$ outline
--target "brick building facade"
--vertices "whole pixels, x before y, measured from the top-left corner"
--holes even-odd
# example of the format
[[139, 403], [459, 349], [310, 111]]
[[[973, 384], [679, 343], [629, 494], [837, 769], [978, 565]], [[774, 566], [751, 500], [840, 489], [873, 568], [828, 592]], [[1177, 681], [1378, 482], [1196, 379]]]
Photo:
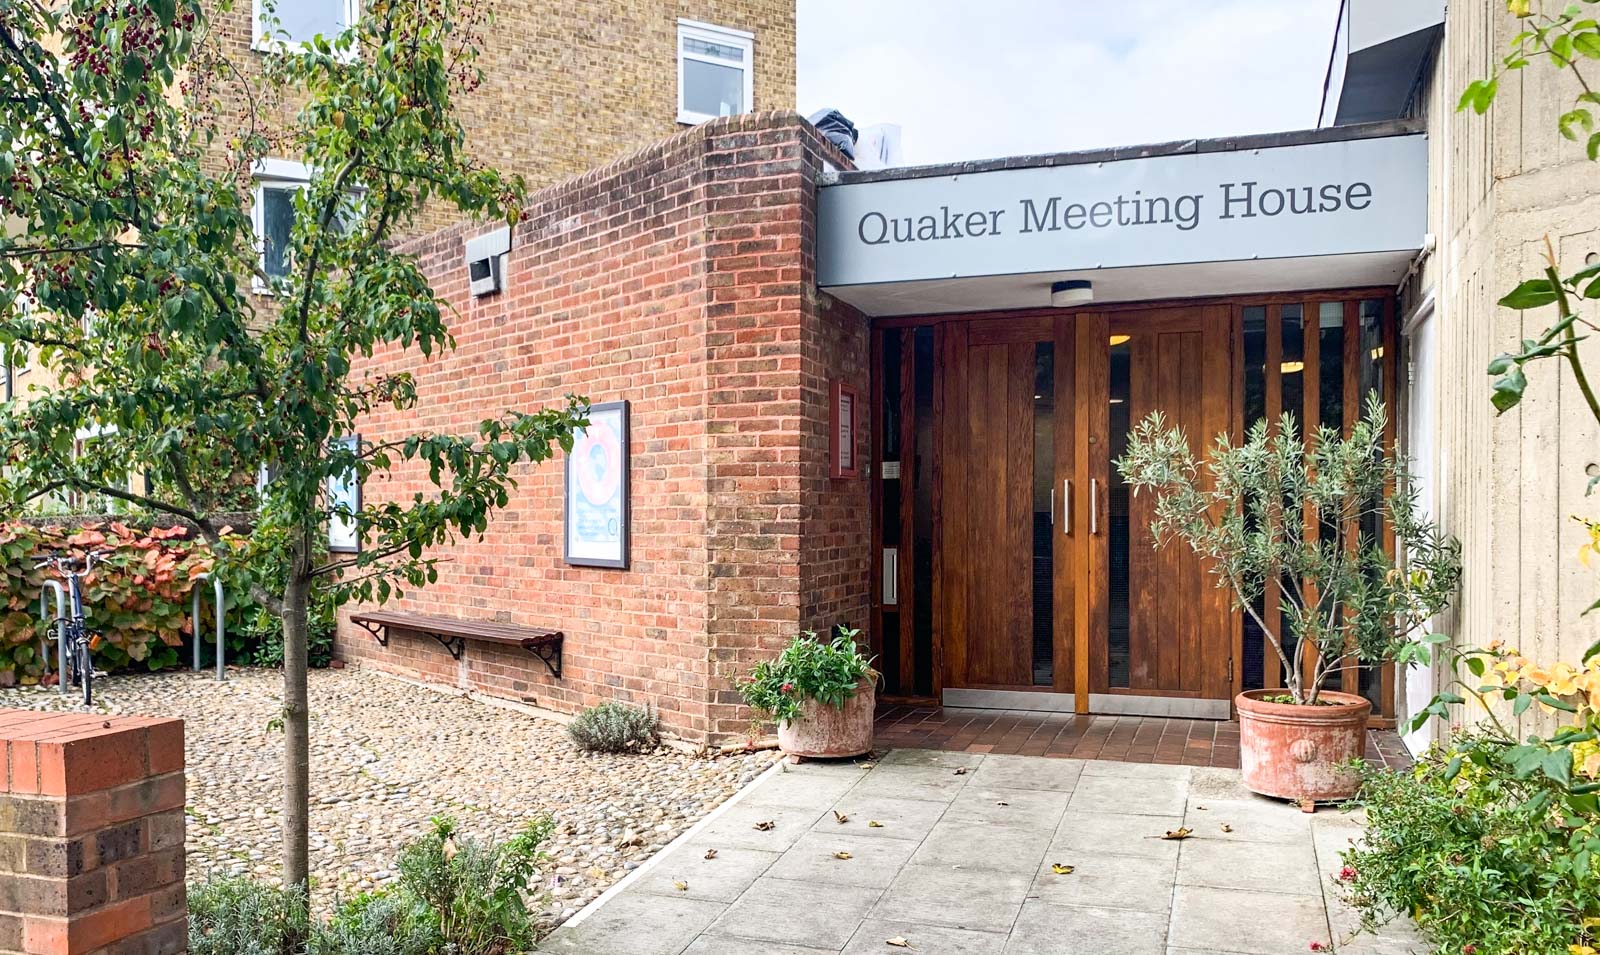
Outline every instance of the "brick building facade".
[[[867, 393], [869, 327], [860, 312], [815, 293], [816, 178], [847, 161], [793, 113], [763, 113], [711, 121], [535, 195], [514, 232], [504, 293], [474, 299], [468, 292], [462, 245], [482, 227], [457, 226], [413, 242], [436, 288], [457, 308], [456, 351], [404, 368], [416, 376], [419, 400], [415, 409], [374, 415], [362, 426], [363, 441], [419, 429], [458, 430], [509, 409], [529, 410], [558, 404], [570, 392], [597, 402], [630, 401], [631, 555], [626, 570], [568, 566], [563, 559], [563, 471], [560, 457], [519, 476], [520, 488], [485, 536], [442, 549], [439, 582], [389, 608], [560, 629], [565, 634], [565, 668], [559, 681], [522, 650], [469, 641], [459, 662], [425, 635], [393, 632], [386, 649], [345, 617], [338, 632], [338, 654], [361, 664], [570, 712], [609, 698], [658, 706], [668, 731], [696, 741], [736, 734], [749, 727], [732, 680], [802, 629], [865, 625], [868, 608], [870, 502], [866, 478], [829, 479], [829, 387], [839, 379]], [[426, 491], [425, 475], [401, 472], [362, 489], [369, 501]], [[370, 372], [402, 370], [379, 355]]]

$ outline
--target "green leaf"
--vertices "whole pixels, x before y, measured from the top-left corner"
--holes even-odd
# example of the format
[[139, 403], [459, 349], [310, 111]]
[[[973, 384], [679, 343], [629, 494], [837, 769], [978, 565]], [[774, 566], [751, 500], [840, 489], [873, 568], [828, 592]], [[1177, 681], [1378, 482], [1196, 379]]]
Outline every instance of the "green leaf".
[[1500, 299], [1498, 304], [1504, 307], [1521, 310], [1540, 307], [1554, 303], [1557, 299], [1557, 292], [1546, 277], [1526, 280]]
[[1474, 676], [1482, 678], [1486, 670], [1486, 666], [1482, 657], [1469, 657], [1466, 661], [1467, 668], [1472, 672]]
[[1570, 750], [1563, 747], [1551, 751], [1546, 754], [1541, 765], [1541, 770], [1545, 776], [1566, 787], [1571, 785], [1572, 777], [1572, 754]]
[[1575, 50], [1582, 55], [1592, 59], [1600, 59], [1600, 36], [1592, 32], [1582, 32], [1574, 35], [1572, 45]]
[[1459, 774], [1463, 764], [1463, 758], [1460, 754], [1456, 754], [1449, 760], [1444, 773], [1444, 779], [1446, 782], [1453, 781]]
[[1519, 404], [1527, 385], [1526, 376], [1519, 367], [1513, 367], [1509, 372], [1494, 381], [1491, 401], [1498, 412], [1503, 413]]
[[1585, 664], [1597, 655], [1600, 655], [1600, 639], [1588, 647], [1583, 654], [1580, 662]]

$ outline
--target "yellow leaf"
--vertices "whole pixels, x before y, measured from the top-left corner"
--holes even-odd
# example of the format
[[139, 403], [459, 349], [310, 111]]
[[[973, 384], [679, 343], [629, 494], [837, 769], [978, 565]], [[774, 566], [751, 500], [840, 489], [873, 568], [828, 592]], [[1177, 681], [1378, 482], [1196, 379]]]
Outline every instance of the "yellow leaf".
[[686, 881], [674, 881], [673, 885], [675, 889], [681, 892], [686, 892], [688, 888]]
[[908, 940], [901, 936], [897, 936], [885, 940], [885, 944], [889, 946], [901, 948], [911, 948]]
[[834, 858], [841, 860], [848, 860], [853, 858], [852, 854], [847, 851], [840, 850], [833, 853]]
[[1192, 829], [1185, 827], [1181, 827], [1178, 829], [1168, 831], [1159, 838], [1166, 840], [1181, 840], [1189, 838], [1193, 835]]
[[834, 809], [833, 814], [838, 824], [844, 824], [848, 822], [849, 816]]
[[1070, 874], [1075, 871], [1075, 867], [1071, 865], [1067, 865], [1056, 863], [1051, 866], [1053, 874], [1062, 875]]
[[882, 828], [883, 824], [877, 821], [873, 820], [867, 823], [868, 828]]

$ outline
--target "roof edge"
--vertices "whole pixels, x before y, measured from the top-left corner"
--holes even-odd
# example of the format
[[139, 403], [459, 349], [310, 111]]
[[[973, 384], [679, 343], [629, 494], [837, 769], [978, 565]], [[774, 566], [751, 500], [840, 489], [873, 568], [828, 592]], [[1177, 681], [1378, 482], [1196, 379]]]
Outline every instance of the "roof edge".
[[1351, 125], [1206, 139], [1192, 139], [1150, 144], [1048, 154], [1042, 154], [885, 169], [844, 171], [837, 175], [836, 185], [957, 175], [1018, 169], [1064, 166], [1192, 154], [1226, 152], [1422, 134], [1426, 125], [1419, 119], [1398, 119]]

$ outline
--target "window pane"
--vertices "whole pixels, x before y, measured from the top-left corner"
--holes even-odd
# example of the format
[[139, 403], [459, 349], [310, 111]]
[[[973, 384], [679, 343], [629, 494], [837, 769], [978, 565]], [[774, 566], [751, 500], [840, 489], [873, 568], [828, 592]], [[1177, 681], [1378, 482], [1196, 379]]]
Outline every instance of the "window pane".
[[713, 57], [731, 62], [735, 64], [742, 64], [744, 60], [744, 52], [742, 48], [734, 45], [717, 43], [692, 37], [684, 36], [683, 41], [683, 51], [694, 54]]
[[[1130, 577], [1130, 504], [1129, 489], [1119, 468], [1112, 466], [1109, 472], [1108, 532], [1108, 679], [1110, 687], [1125, 688], [1130, 687], [1130, 636], [1131, 602]], [[1131, 393], [1131, 345], [1127, 336], [1114, 336], [1109, 349], [1109, 420], [1110, 458], [1114, 461], [1124, 455], [1131, 426], [1129, 400]]]
[[1342, 430], [1344, 420], [1343, 394], [1344, 386], [1344, 302], [1324, 302], [1319, 307], [1319, 424]]
[[289, 266], [289, 246], [294, 216], [294, 188], [264, 187], [262, 191], [263, 251], [263, 271], [271, 277], [281, 277], [287, 274]]
[[273, 7], [272, 14], [279, 22], [273, 32], [282, 31], [293, 41], [306, 41], [319, 34], [330, 37], [337, 35], [347, 27], [346, 6], [344, 0], [277, 0]]
[[1054, 452], [1054, 342], [1035, 343], [1033, 519], [1033, 650], [1032, 661], [1033, 685], [1052, 686], [1054, 680], [1053, 637], [1053, 538], [1055, 457]]
[[[1244, 423], [1247, 429], [1266, 417], [1266, 352], [1267, 310], [1265, 306], [1248, 306], [1243, 309], [1244, 393]], [[1242, 684], [1244, 689], [1256, 689], [1265, 687], [1266, 640], [1262, 629], [1250, 613], [1243, 614], [1242, 652]], [[1264, 615], [1264, 599], [1259, 594], [1252, 603], [1257, 615]]]
[[727, 66], [689, 59], [683, 59], [683, 108], [691, 112], [714, 116], [726, 116], [742, 113], [746, 109], [743, 102], [744, 72], [743, 68]]

